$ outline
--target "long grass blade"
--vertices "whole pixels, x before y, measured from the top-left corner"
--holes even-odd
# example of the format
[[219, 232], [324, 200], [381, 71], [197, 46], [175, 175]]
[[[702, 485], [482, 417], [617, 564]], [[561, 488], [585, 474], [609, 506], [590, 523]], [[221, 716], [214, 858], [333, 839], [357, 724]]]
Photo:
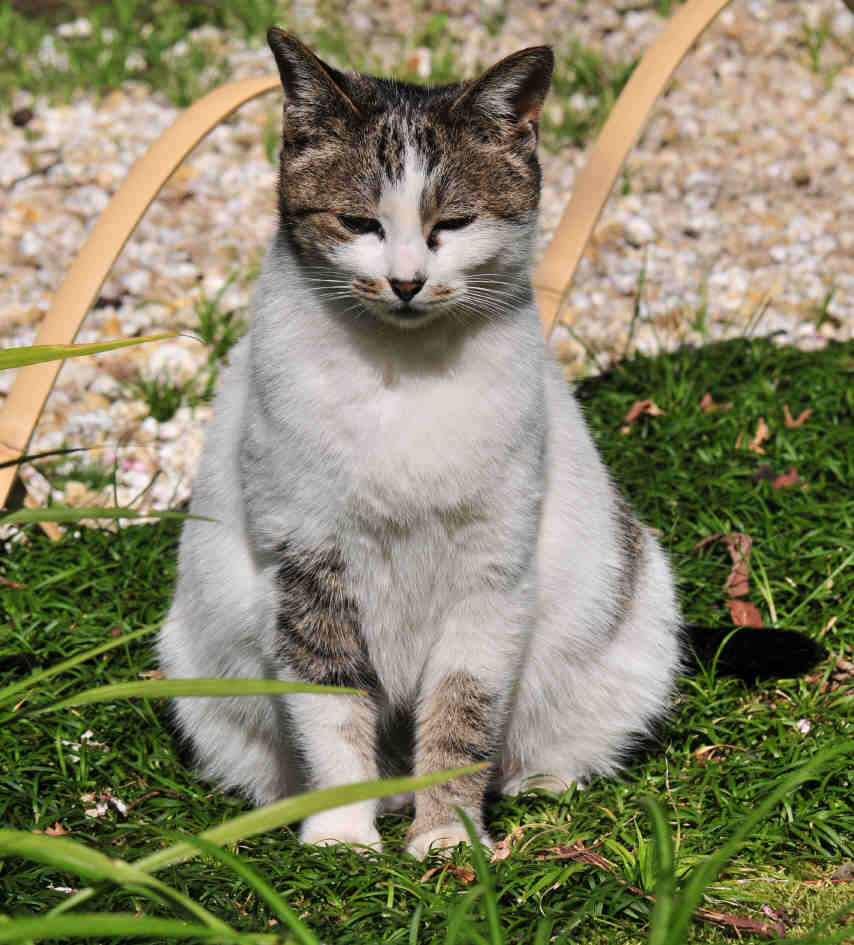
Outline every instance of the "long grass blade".
[[139, 681], [111, 684], [85, 691], [29, 713], [34, 716], [50, 713], [73, 706], [79, 706], [130, 698], [223, 697], [292, 693], [355, 694], [362, 694], [362, 690], [324, 685], [297, 683], [266, 679], [242, 678], [186, 678]]
[[180, 907], [203, 922], [208, 928], [230, 933], [232, 929], [193, 900], [157, 879], [119, 859], [109, 857], [76, 841], [63, 837], [48, 837], [20, 831], [0, 829], [0, 853], [32, 860], [78, 876], [90, 882], [110, 882], [148, 895], [153, 893], [156, 901], [167, 900]]
[[504, 937], [501, 929], [494, 880], [488, 865], [475, 827], [468, 815], [460, 808], [456, 808], [457, 814], [461, 819], [471, 841], [471, 853], [480, 885], [484, 888], [485, 911], [492, 945], [503, 945]]
[[46, 508], [21, 508], [1, 518], [0, 525], [15, 524], [27, 524], [43, 522], [69, 523], [91, 519], [107, 519], [112, 520], [156, 518], [170, 520], [196, 519], [206, 521], [216, 521], [209, 517], [169, 510], [156, 510], [142, 511], [127, 507], [78, 507], [59, 505], [54, 505]]
[[715, 853], [702, 860], [688, 875], [674, 906], [667, 942], [681, 942], [685, 940], [694, 910], [701, 901], [705, 889], [717, 876], [720, 871], [736, 852], [744, 840], [762, 820], [766, 818], [783, 797], [799, 784], [811, 778], [828, 762], [836, 757], [854, 752], [854, 744], [841, 744], [819, 753], [808, 762], [782, 779], [774, 790], [767, 796], [741, 824], [728, 840]]
[[158, 623], [149, 625], [132, 632], [113, 638], [106, 642], [67, 659], [46, 669], [36, 671], [24, 679], [6, 686], [0, 689], [0, 704], [8, 701], [22, 691], [33, 687], [44, 680], [60, 673], [96, 656], [153, 632], [162, 625]]
[[665, 945], [674, 941], [669, 935], [670, 922], [674, 904], [676, 882], [675, 877], [675, 863], [671, 828], [662, 809], [652, 798], [645, 798], [641, 800], [651, 820], [657, 861], [657, 880], [655, 888], [655, 901], [652, 911], [648, 945]]
[[[303, 819], [317, 812], [360, 801], [431, 787], [462, 776], [484, 770], [486, 762], [420, 776], [377, 780], [340, 786], [289, 797], [241, 815], [202, 833], [201, 837], [220, 845], [237, 842]], [[184, 861], [198, 854], [198, 850], [185, 843], [179, 843], [135, 862], [135, 866], [147, 872]]]
[[[199, 834], [201, 838], [219, 845], [234, 843], [300, 820], [314, 813], [350, 803], [418, 790], [447, 782], [452, 779], [484, 770], [489, 763], [479, 763], [461, 768], [441, 771], [421, 776], [378, 780], [341, 786], [290, 797], [234, 818]], [[151, 872], [190, 859], [198, 854], [198, 848], [186, 842], [181, 842], [134, 862], [134, 867], [145, 872]], [[52, 909], [50, 915], [58, 915], [68, 911], [90, 898], [96, 891], [90, 887], [79, 891]]]
[[299, 945], [321, 945], [320, 941], [314, 934], [301, 920], [269, 882], [244, 859], [235, 855], [203, 837], [185, 836], [181, 840], [198, 848], [200, 853], [222, 862], [241, 878], [266, 903], [279, 919], [287, 925]]
[[106, 939], [115, 938], [181, 939], [221, 943], [232, 945], [283, 945], [282, 935], [270, 934], [227, 932], [211, 929], [199, 924], [192, 924], [177, 920], [143, 917], [128, 913], [97, 914], [90, 913], [11, 920], [7, 922], [0, 921], [0, 943], [13, 943], [17, 945], [26, 940], [62, 940], [82, 938]]
[[21, 346], [0, 350], [0, 370], [11, 369], [44, 362], [95, 354], [134, 345], [176, 337], [179, 332], [166, 332], [153, 335], [88, 344]]

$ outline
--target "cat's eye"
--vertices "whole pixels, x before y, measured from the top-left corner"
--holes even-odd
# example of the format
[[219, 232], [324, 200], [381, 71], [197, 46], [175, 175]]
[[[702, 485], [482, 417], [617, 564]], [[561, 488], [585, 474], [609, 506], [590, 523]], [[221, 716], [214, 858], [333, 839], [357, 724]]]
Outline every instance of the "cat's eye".
[[475, 216], [463, 216], [465, 217], [450, 218], [439, 220], [433, 227], [428, 238], [427, 243], [430, 248], [435, 248], [438, 244], [438, 239], [440, 232], [450, 230], [459, 230], [465, 228], [475, 220]]
[[337, 218], [339, 222], [344, 228], [353, 233], [359, 234], [377, 233], [381, 238], [384, 234], [382, 226], [378, 220], [364, 217], [344, 215], [338, 215]]

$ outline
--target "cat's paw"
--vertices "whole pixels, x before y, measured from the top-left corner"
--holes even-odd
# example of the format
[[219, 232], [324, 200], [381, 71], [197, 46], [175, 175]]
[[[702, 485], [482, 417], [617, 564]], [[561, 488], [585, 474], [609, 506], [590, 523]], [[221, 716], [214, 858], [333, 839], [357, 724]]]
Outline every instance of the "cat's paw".
[[[442, 856], [449, 856], [455, 847], [461, 843], [470, 844], [470, 839], [468, 833], [461, 822], [446, 824], [418, 833], [411, 829], [405, 851], [422, 861], [429, 853], [437, 853]], [[488, 854], [492, 849], [490, 838], [480, 830], [477, 835], [481, 845]]]
[[303, 823], [300, 833], [300, 840], [305, 843], [321, 846], [346, 844], [360, 848], [358, 852], [381, 852], [382, 846], [381, 837], [372, 820], [367, 820], [362, 816], [355, 816], [344, 807], [310, 816]]

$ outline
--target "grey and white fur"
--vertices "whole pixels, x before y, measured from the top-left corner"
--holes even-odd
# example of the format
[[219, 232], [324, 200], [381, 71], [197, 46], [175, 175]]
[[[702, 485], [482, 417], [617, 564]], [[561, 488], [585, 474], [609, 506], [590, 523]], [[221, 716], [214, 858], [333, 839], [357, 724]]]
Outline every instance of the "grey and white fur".
[[[416, 774], [487, 759], [492, 770], [418, 793], [406, 850], [417, 856], [467, 839], [453, 807], [462, 806], [483, 835], [483, 797], [489, 782], [511, 795], [531, 784], [558, 786], [618, 770], [627, 750], [666, 711], [680, 664], [679, 611], [668, 561], [650, 530], [639, 523], [600, 460], [569, 387], [547, 352], [532, 295], [530, 268], [540, 186], [536, 123], [550, 80], [553, 56], [547, 46], [525, 49], [503, 60], [475, 81], [432, 89], [336, 71], [293, 38], [274, 28], [269, 36], [286, 91], [279, 199], [281, 225], [259, 276], [248, 337], [237, 347], [218, 394], [193, 495], [192, 511], [217, 521], [187, 521], [181, 541], [177, 590], [158, 642], [160, 662], [169, 677], [259, 677], [358, 686], [370, 695], [179, 699], [173, 705], [180, 732], [191, 742], [203, 775], [262, 804], [299, 790], [372, 779], [393, 769], [391, 742], [412, 736], [409, 765]], [[368, 801], [310, 816], [300, 828], [304, 842], [379, 845], [376, 802]]]

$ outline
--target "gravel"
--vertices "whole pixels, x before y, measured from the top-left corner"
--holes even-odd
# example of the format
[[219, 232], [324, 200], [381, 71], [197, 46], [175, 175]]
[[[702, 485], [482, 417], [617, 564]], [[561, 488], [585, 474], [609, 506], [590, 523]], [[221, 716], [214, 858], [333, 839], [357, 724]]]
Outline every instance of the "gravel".
[[[627, 349], [633, 310], [640, 309], [631, 348], [651, 352], [757, 332], [806, 349], [853, 336], [854, 306], [854, 15], [842, 2], [804, 3], [791, 0], [734, 0], [690, 52], [657, 106], [606, 207], [581, 264], [552, 345], [571, 375], [602, 368]], [[264, 144], [278, 124], [280, 99], [273, 94], [244, 106], [196, 149], [168, 183], [129, 241], [77, 337], [81, 341], [196, 326], [198, 306], [221, 292], [220, 311], [239, 312], [248, 305], [258, 263], [274, 230], [274, 172]], [[75, 253], [131, 166], [178, 114], [164, 96], [132, 80], [100, 101], [84, 94], [61, 106], [19, 92], [8, 115], [0, 116], [0, 332], [4, 346], [29, 343]], [[203, 373], [209, 352], [200, 343], [184, 339], [66, 363], [37, 430], [32, 449], [97, 445], [89, 461], [116, 469], [118, 486], [93, 492], [75, 479], [52, 493], [54, 500], [86, 505], [130, 502], [145, 489], [140, 507], [164, 507], [187, 499], [210, 407], [181, 407], [171, 420], [159, 424], [127, 386], [138, 377], [183, 383]], [[444, 38], [467, 74], [516, 48], [551, 41], [559, 51], [571, 34], [612, 61], [627, 61], [641, 54], [664, 24], [651, 1], [621, 0], [611, 5], [574, 0], [507, 6], [496, 0], [431, 0], [428, 11], [447, 13]], [[438, 53], [405, 40], [419, 24], [414, 7], [399, 0], [355, 0], [340, 12], [338, 28], [384, 72], [407, 60], [427, 78]], [[586, 150], [566, 143], [555, 151], [543, 150], [544, 187], [538, 252], [542, 252], [560, 217]], [[268, 73], [274, 69], [269, 52], [204, 26], [201, 38], [227, 57], [234, 78]], [[326, 3], [298, 2], [289, 26], [306, 37], [322, 27]], [[827, 27], [816, 73], [804, 43], [805, 27]], [[52, 489], [37, 469], [24, 468], [28, 491], [43, 502]], [[11, 387], [12, 371], [0, 375], [0, 397]], [[88, 22], [79, 20], [58, 30], [85, 30]]]

